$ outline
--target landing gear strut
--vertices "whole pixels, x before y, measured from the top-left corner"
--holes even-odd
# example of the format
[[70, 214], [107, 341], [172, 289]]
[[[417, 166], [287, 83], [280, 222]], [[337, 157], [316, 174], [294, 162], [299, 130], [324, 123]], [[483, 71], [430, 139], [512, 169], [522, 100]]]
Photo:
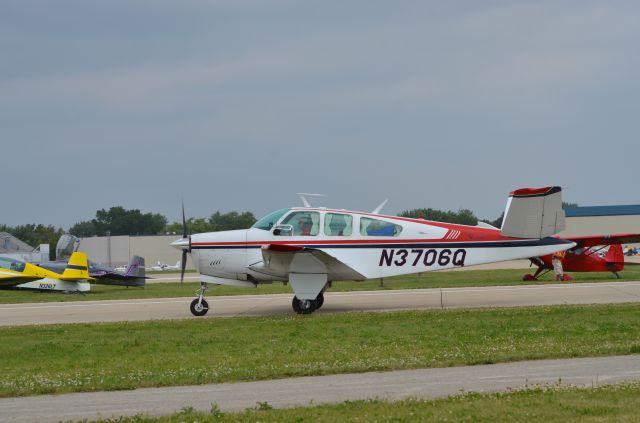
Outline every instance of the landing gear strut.
[[298, 299], [295, 295], [292, 301], [292, 306], [294, 311], [298, 314], [310, 314], [317, 310], [321, 308], [324, 302], [324, 297], [321, 291], [316, 298], [312, 300], [306, 300]]
[[191, 313], [195, 316], [203, 316], [208, 313], [209, 307], [208, 302], [204, 298], [204, 294], [208, 288], [207, 284], [201, 281], [201, 285], [198, 291], [195, 292], [198, 297], [191, 302], [190, 309]]

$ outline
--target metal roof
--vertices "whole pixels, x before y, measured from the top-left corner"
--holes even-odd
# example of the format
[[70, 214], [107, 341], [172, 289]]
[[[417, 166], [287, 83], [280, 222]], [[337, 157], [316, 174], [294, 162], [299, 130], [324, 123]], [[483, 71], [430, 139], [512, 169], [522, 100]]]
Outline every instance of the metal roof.
[[618, 205], [614, 206], [591, 206], [571, 208], [565, 209], [566, 217], [580, 217], [603, 216], [639, 215], [640, 215], [640, 205]]
[[0, 252], [4, 253], [17, 252], [30, 252], [34, 250], [34, 248], [12, 235], [6, 232], [0, 232]]

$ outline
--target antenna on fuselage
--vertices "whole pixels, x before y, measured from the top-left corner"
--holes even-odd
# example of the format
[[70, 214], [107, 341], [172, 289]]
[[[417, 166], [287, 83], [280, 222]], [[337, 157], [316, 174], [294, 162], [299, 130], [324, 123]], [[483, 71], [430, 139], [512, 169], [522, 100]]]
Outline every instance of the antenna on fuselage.
[[306, 207], [312, 207], [306, 197], [306, 196], [323, 197], [324, 197], [324, 194], [308, 193], [297, 193], [297, 194], [300, 198], [305, 208]]
[[377, 207], [370, 213], [375, 214], [379, 214], [383, 207], [385, 206], [389, 199], [387, 198]]

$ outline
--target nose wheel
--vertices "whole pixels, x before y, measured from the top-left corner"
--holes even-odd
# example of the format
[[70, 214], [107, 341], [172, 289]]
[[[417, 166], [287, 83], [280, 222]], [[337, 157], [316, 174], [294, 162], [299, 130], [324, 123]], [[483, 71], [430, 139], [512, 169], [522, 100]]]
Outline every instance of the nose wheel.
[[190, 305], [190, 309], [191, 313], [195, 316], [202, 316], [206, 315], [209, 309], [208, 302], [204, 298], [204, 294], [208, 288], [205, 283], [201, 283], [200, 289], [195, 294], [199, 297], [192, 301]]

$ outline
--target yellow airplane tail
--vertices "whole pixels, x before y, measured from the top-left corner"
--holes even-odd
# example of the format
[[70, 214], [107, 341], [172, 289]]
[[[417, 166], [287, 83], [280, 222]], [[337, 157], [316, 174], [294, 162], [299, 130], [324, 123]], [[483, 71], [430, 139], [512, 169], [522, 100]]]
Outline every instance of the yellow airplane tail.
[[75, 280], [94, 280], [89, 275], [88, 266], [88, 262], [86, 254], [81, 252], [74, 252], [71, 256], [68, 262], [67, 266], [62, 274], [59, 279], [62, 280], [72, 281]]

